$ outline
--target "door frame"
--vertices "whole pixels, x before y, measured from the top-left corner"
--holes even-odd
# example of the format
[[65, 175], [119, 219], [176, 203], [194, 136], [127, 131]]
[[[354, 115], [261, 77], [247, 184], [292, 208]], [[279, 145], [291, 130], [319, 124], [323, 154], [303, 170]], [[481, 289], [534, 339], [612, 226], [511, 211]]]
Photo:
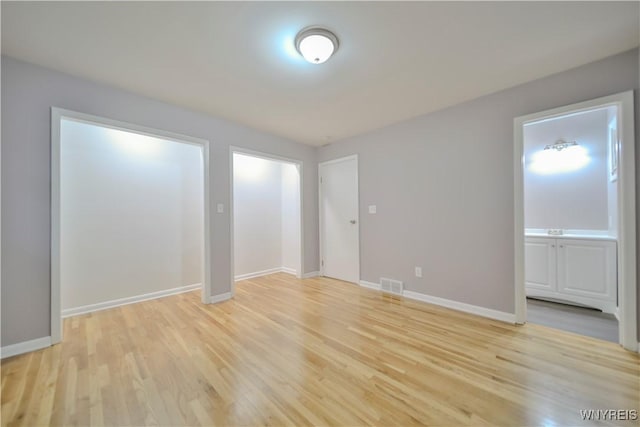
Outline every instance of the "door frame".
[[235, 264], [234, 260], [235, 248], [234, 225], [234, 166], [233, 157], [235, 153], [239, 154], [246, 155], [262, 159], [293, 164], [298, 168], [299, 176], [299, 256], [299, 264], [296, 270], [296, 278], [301, 279], [304, 275], [304, 244], [305, 240], [304, 233], [304, 216], [303, 212], [304, 202], [304, 194], [303, 187], [304, 183], [303, 164], [302, 160], [285, 157], [237, 146], [229, 146], [229, 162], [230, 200], [229, 212], [230, 218], [230, 282], [231, 296], [235, 296]]
[[617, 214], [618, 220], [618, 253], [617, 262], [618, 278], [619, 342], [626, 349], [638, 352], [637, 321], [637, 275], [636, 241], [635, 168], [634, 95], [632, 90], [518, 117], [514, 118], [514, 244], [515, 266], [515, 305], [516, 323], [522, 324], [526, 322], [526, 302], [524, 264], [524, 143], [523, 126], [530, 123], [574, 113], [612, 106], [618, 107], [618, 124], [620, 143], [617, 186], [618, 194]]
[[63, 337], [61, 293], [60, 261], [61, 257], [60, 249], [61, 201], [61, 181], [61, 142], [60, 125], [62, 119], [69, 119], [108, 128], [169, 140], [180, 143], [199, 146], [202, 151], [203, 179], [203, 232], [202, 241], [203, 251], [201, 301], [205, 304], [210, 304], [212, 268], [211, 264], [210, 189], [210, 149], [208, 140], [203, 139], [98, 116], [88, 114], [56, 107], [51, 107], [51, 276], [51, 338], [52, 344], [59, 343]]
[[358, 154], [348, 156], [325, 161], [318, 163], [318, 186], [319, 226], [319, 266], [320, 276], [325, 276], [324, 265], [324, 229], [324, 221], [322, 205], [323, 201], [322, 168], [325, 166], [346, 161], [355, 160], [357, 184], [356, 189], [356, 200], [358, 208], [356, 215], [357, 227], [356, 231], [357, 235], [357, 269], [358, 273], [357, 282], [359, 286], [361, 277], [360, 262], [360, 210], [359, 187], [359, 169]]

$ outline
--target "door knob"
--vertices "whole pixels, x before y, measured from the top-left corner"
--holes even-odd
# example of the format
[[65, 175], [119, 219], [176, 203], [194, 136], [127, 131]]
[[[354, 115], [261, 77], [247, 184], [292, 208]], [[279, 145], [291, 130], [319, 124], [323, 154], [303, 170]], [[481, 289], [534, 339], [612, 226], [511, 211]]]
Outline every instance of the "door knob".
[[351, 225], [352, 224], [356, 224], [356, 220], [350, 220]]

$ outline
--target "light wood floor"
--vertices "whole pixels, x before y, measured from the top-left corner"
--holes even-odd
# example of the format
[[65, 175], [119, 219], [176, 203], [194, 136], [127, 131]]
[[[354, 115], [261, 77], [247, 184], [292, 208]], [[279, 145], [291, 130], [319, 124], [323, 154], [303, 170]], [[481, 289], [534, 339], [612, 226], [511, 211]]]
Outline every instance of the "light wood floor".
[[639, 357], [614, 344], [534, 325], [518, 327], [380, 293], [330, 279], [297, 280], [284, 273], [238, 283], [235, 300], [213, 305], [201, 305], [198, 291], [66, 319], [63, 344], [2, 361], [2, 425], [213, 425], [365, 425], [398, 426], [422, 424], [435, 425], [598, 425], [581, 421], [579, 409], [639, 409]]

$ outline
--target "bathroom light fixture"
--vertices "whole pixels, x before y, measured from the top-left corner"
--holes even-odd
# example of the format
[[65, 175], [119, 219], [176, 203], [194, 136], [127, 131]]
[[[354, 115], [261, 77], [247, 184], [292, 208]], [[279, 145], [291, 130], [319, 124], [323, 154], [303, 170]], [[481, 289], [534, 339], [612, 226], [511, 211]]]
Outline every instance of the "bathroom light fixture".
[[335, 34], [326, 29], [319, 27], [307, 27], [299, 32], [295, 39], [295, 45], [298, 52], [309, 62], [315, 64], [321, 64], [328, 60], [338, 48], [339, 44], [338, 40]]
[[544, 150], [546, 150], [553, 149], [557, 151], [561, 151], [572, 146], [578, 146], [577, 142], [573, 141], [569, 142], [559, 139], [553, 144], [549, 144], [545, 146]]
[[580, 146], [574, 141], [569, 142], [559, 139], [553, 144], [548, 144], [541, 150], [533, 154], [531, 163], [529, 167], [534, 173], [545, 175], [576, 171], [586, 166], [590, 161], [590, 157], [584, 147]]

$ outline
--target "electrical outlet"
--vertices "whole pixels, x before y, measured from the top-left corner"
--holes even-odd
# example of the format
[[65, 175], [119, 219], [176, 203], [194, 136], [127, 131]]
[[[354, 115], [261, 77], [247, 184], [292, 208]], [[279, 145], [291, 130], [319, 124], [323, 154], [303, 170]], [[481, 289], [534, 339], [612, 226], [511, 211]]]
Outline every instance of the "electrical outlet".
[[423, 277], [422, 276], [422, 268], [420, 267], [415, 267], [415, 276], [419, 278]]
[[370, 205], [369, 204], [368, 209], [369, 214], [376, 214], [377, 212], [377, 206], [375, 205]]
[[218, 203], [217, 206], [217, 213], [223, 213], [224, 211], [224, 205], [222, 203]]

